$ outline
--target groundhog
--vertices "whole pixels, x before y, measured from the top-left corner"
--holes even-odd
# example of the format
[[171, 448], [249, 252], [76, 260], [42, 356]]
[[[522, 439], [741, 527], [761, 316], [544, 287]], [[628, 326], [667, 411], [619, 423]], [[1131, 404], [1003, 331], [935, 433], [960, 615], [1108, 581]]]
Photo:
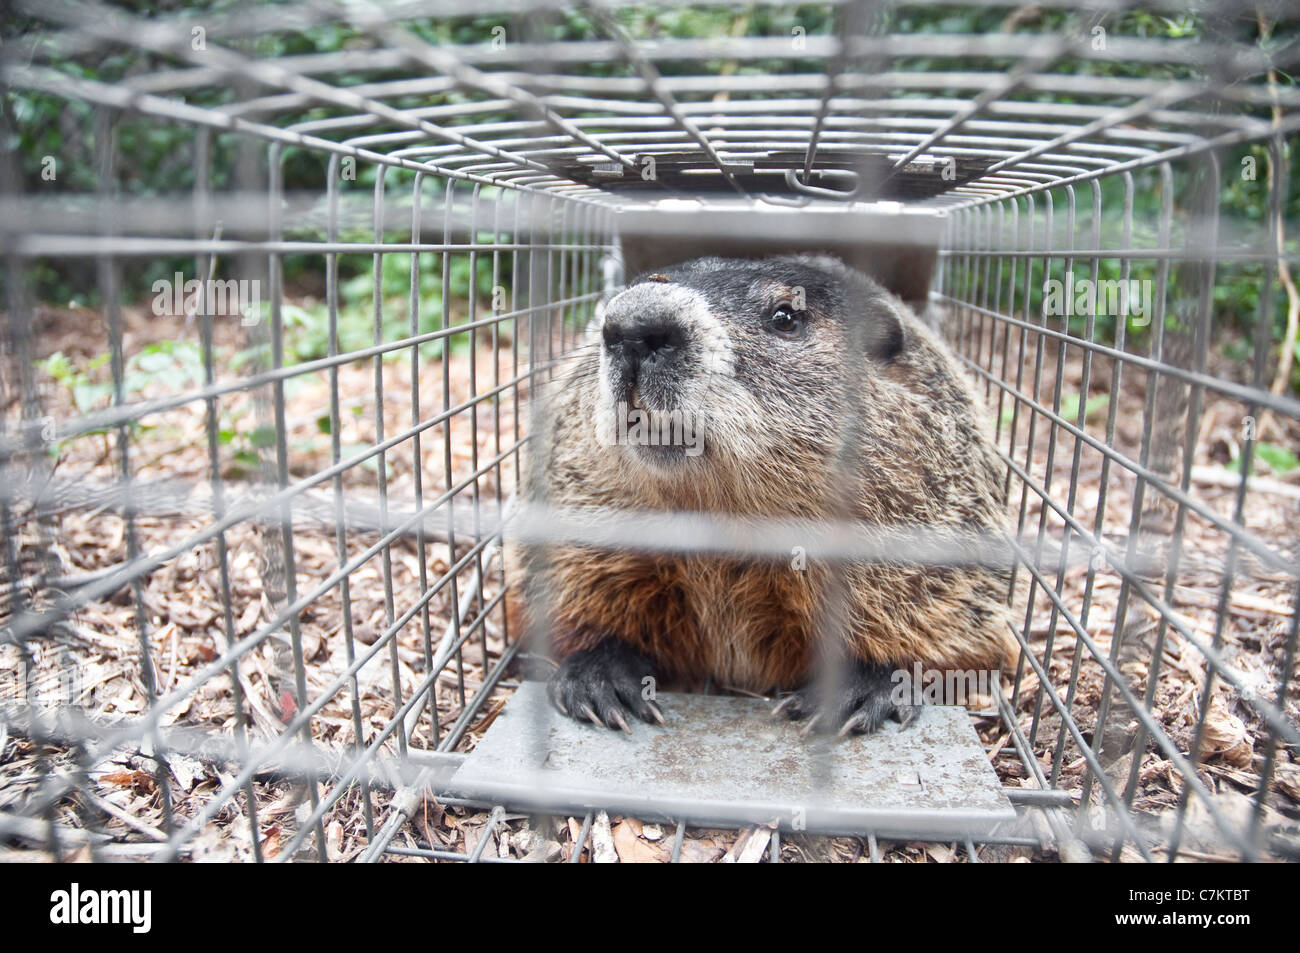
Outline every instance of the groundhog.
[[[722, 514], [732, 518], [850, 519], [870, 527], [1000, 532], [1005, 524], [1003, 473], [970, 382], [937, 336], [878, 283], [828, 256], [800, 255], [753, 260], [702, 258], [640, 276], [607, 303], [598, 326], [545, 393], [520, 496], [553, 505]], [[979, 565], [939, 566], [889, 562], [835, 563], [534, 544], [516, 550], [525, 579], [523, 612], [543, 604], [557, 666], [548, 694], [561, 713], [628, 731], [627, 714], [662, 724], [663, 714], [644, 686], [682, 680], [750, 693], [792, 692], [773, 712], [828, 731], [870, 733], [891, 715], [906, 724], [916, 710], [895, 693], [900, 670], [989, 670], [1005, 666], [1015, 649], [1008, 624], [1008, 571]]]

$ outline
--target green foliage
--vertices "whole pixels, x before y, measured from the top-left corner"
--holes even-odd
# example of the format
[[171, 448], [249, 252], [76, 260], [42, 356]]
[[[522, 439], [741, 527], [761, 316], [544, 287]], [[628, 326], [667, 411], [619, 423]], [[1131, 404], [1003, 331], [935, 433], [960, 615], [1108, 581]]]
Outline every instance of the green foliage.
[[[203, 379], [202, 356], [197, 346], [188, 342], [164, 341], [146, 347], [125, 361], [121, 381], [122, 400], [140, 398], [147, 391], [180, 392], [197, 386]], [[115, 388], [109, 368], [111, 356], [107, 353], [96, 355], [80, 366], [60, 351], [41, 361], [36, 362], [37, 369], [44, 372], [65, 389], [78, 413], [84, 416], [112, 405]], [[133, 431], [151, 429], [136, 418], [129, 425]], [[49, 448], [51, 455], [57, 457], [63, 448], [64, 443], [55, 443]], [[90, 435], [101, 435], [106, 431], [101, 428], [88, 431]]]
[[[122, 378], [122, 400], [140, 399], [191, 390], [204, 382], [204, 368], [201, 350], [196, 344], [178, 341], [162, 341], [145, 347], [124, 362]], [[114, 386], [109, 370], [110, 354], [98, 354], [80, 366], [60, 351], [35, 365], [65, 388], [78, 412], [85, 415], [107, 408], [113, 403]], [[229, 450], [228, 476], [239, 477], [253, 473], [262, 465], [262, 452], [275, 445], [275, 430], [266, 426], [246, 427], [246, 415], [235, 408], [223, 405], [217, 431], [218, 444]], [[135, 418], [129, 424], [133, 434], [153, 430], [152, 426]], [[188, 445], [193, 435], [177, 433], [178, 444]], [[66, 442], [52, 445], [49, 452], [57, 458]], [[104, 434], [104, 429], [88, 430], [87, 435]], [[297, 380], [289, 380], [285, 386], [290, 390]]]
[[[1266, 442], [1255, 444], [1254, 453], [1255, 472], [1270, 471], [1280, 477], [1300, 466], [1300, 459], [1289, 448]], [[1236, 457], [1224, 467], [1235, 472], [1241, 472], [1241, 457]], [[1260, 467], [1261, 461], [1267, 467]]]
[[110, 355], [105, 353], [92, 358], [84, 368], [77, 368], [69, 358], [60, 351], [37, 363], [37, 368], [44, 371], [67, 389], [78, 412], [85, 415], [98, 408], [112, 392], [112, 384], [94, 373], [109, 362]]
[[[340, 305], [337, 322], [338, 353], [346, 353], [436, 332], [444, 326], [442, 254], [422, 253], [418, 256], [416, 288], [417, 314], [413, 329], [411, 317], [411, 254], [391, 253], [380, 256], [379, 297], [381, 308], [378, 337], [375, 326], [376, 281], [371, 256], [341, 256], [340, 272], [352, 265], [361, 268], [353, 276], [339, 281]], [[330, 314], [324, 302], [304, 302], [302, 306], [286, 301], [279, 306], [284, 334], [286, 364], [322, 359], [330, 354]], [[475, 275], [468, 255], [450, 255], [447, 267], [449, 302], [458, 304], [470, 301], [472, 280], [477, 319], [489, 315], [493, 288], [491, 262], [480, 261]], [[466, 353], [471, 343], [469, 331], [422, 342], [418, 348], [422, 361], [438, 360], [444, 354], [444, 341], [450, 340], [452, 352]], [[231, 368], [237, 371], [270, 365], [270, 346], [264, 342], [235, 354]], [[269, 327], [271, 310], [269, 302], [261, 302], [258, 322]], [[409, 360], [409, 351], [403, 348], [384, 352], [387, 360]], [[463, 323], [469, 317], [460, 307], [446, 316], [449, 324]]]
[[[197, 345], [180, 341], [163, 341], [146, 347], [125, 362], [122, 378], [123, 400], [137, 397], [151, 385], [159, 385], [168, 392], [179, 392], [197, 385], [202, 381], [203, 370], [202, 357]], [[67, 389], [78, 412], [84, 415], [104, 408], [111, 403], [114, 387], [106, 368], [110, 360], [109, 353], [98, 354], [80, 367], [60, 351], [37, 363], [37, 367]]]
[[200, 348], [192, 342], [176, 341], [162, 341], [145, 347], [127, 362], [127, 372], [124, 379], [127, 394], [139, 393], [150, 383], [161, 385], [164, 390], [172, 392], [181, 392], [200, 385], [203, 379], [203, 361]]
[[[1100, 419], [1103, 411], [1109, 404], [1109, 394], [1098, 394], [1088, 398], [1084, 408], [1085, 414], [1085, 423], [1093, 423]], [[1078, 420], [1080, 395], [1076, 393], [1063, 395], [1061, 399], [1059, 414], [1062, 418], [1072, 424], [1076, 424]], [[1005, 406], [1000, 416], [1000, 422], [1003, 427], [1007, 427], [1012, 423], [1015, 410], [1015, 404]]]
[[[247, 137], [210, 132], [207, 161], [200, 163], [196, 129], [29, 90], [12, 89], [2, 93], [13, 123], [7, 146], [20, 158], [23, 191], [91, 197], [103, 186], [130, 196], [175, 195], [193, 188], [201, 166], [214, 192], [233, 187]], [[611, 13], [635, 39], [791, 37], [797, 27], [808, 37], [834, 35], [843, 9], [816, 3], [695, 7], [687, 5], [620, 7]], [[480, 260], [477, 287], [471, 290], [467, 255], [449, 256], [450, 284], [444, 299], [441, 255], [420, 255], [416, 296], [419, 314], [411, 328], [408, 254], [384, 254], [378, 283], [382, 314], [377, 339], [388, 342], [435, 331], [466, 299], [491, 299], [491, 265]], [[1064, 8], [911, 4], [885, 7], [878, 29], [904, 34], [1089, 33], [1093, 14]], [[431, 44], [487, 45], [504, 25], [506, 42], [588, 40], [601, 32], [586, 10], [564, 6], [533, 22], [486, 14], [406, 21], [406, 27]], [[1225, 237], [1259, 236], [1268, 219], [1268, 150], [1254, 143], [1220, 153], [1219, 206]], [[1266, 269], [1259, 261], [1221, 262], [1213, 283], [1214, 341], [1239, 356], [1252, 354]], [[1159, 38], [1174, 43], [1197, 44], [1213, 30], [1227, 30], [1236, 41], [1282, 48], [1294, 35], [1261, 40], [1253, 16], [1212, 23], [1190, 7], [1186, 12], [1126, 10], [1101, 19], [1108, 37]], [[1014, 288], [1009, 281], [1011, 262], [973, 260], [970, 273], [954, 266], [965, 287], [1001, 287], [1000, 308], [1036, 321], [1042, 313], [1044, 279], [1063, 277], [1064, 261], [1029, 257], [1018, 263]], [[1074, 234], [1066, 235], [1067, 194], [1054, 189], [1054, 245], [1122, 245], [1123, 181], [1113, 176], [1100, 180], [1102, 222], [1091, 221], [1092, 185], [1078, 185]], [[373, 40], [345, 23], [327, 22], [232, 41], [243, 54], [266, 59], [369, 47]], [[1135, 171], [1131, 245], [1156, 248], [1162, 206], [1173, 201], [1173, 246], [1181, 244], [1191, 160], [1174, 163], [1174, 196], [1163, 195], [1155, 170]], [[374, 344], [374, 277], [368, 256], [340, 256], [339, 348], [345, 351]], [[79, 80], [111, 84], [165, 67], [167, 60], [145, 50], [127, 49], [51, 58], [51, 67]], [[36, 300], [98, 305], [97, 271], [69, 258], [31, 261], [28, 273]], [[324, 357], [329, 351], [329, 318], [322, 305], [283, 305], [288, 362]], [[1085, 55], [1056, 64], [1061, 73], [1178, 81], [1194, 76], [1194, 65], [1124, 61], [1107, 55]], [[739, 74], [822, 71], [825, 62], [794, 51], [764, 60], [658, 63], [664, 75], [723, 71]], [[286, 145], [279, 157], [284, 190], [323, 193], [329, 158], [315, 150]], [[152, 258], [124, 267], [124, 295], [143, 295], [156, 279], [195, 268], [190, 258]], [[951, 57], [894, 57], [889, 69], [937, 71], [1008, 68], [1008, 61]], [[1010, 94], [1013, 99], [1112, 106], [1130, 101], [1100, 92], [1062, 93], [1028, 85]], [[132, 11], [232, 11], [237, 0], [163, 0], [158, 4], [118, 0]], [[249, 88], [225, 82], [185, 90], [186, 103], [209, 108], [244, 98]], [[424, 76], [415, 62], [380, 74], [350, 69], [327, 77], [337, 87]], [[1102, 313], [1091, 322], [1077, 314], [1066, 325], [1071, 333], [1113, 345], [1119, 338], [1115, 315]], [[283, 258], [285, 287], [316, 283], [323, 269], [319, 254]], [[471, 93], [453, 91], [388, 99], [396, 109], [468, 102]], [[566, 68], [597, 77], [633, 75], [630, 65], [616, 61], [566, 64]], [[1285, 295], [1275, 292], [1265, 323], [1274, 352], [1285, 327]], [[384, 187], [393, 201], [410, 201], [411, 173], [386, 170]], [[1124, 334], [1126, 346], [1141, 351], [1150, 346], [1151, 324], [1131, 318]], [[1300, 174], [1291, 174], [1282, 212], [1288, 221], [1300, 220]], [[1128, 278], [1158, 284], [1156, 262], [1135, 256], [1128, 264]], [[293, 114], [294, 121], [322, 120], [352, 111], [318, 103]], [[363, 161], [348, 189], [373, 190], [379, 171]], [[1096, 279], [1119, 280], [1123, 266], [1118, 258], [1096, 260]], [[112, 145], [113, 181], [99, 182], [100, 154]], [[1036, 247], [1042, 247], [1046, 193], [1037, 195]], [[969, 89], [926, 89], [916, 95], [970, 97]], [[433, 360], [445, 351], [440, 340], [422, 344], [420, 355]], [[53, 183], [41, 176], [45, 157], [54, 156], [59, 174]], [[429, 194], [446, 195], [445, 182], [431, 175], [424, 180]], [[239, 356], [243, 364], [266, 361], [265, 349], [251, 349]], [[1077, 276], [1091, 277], [1094, 260], [1082, 258], [1073, 265]], [[103, 401], [90, 382], [81, 382], [82, 400]], [[1254, 119], [1268, 118], [1267, 105], [1242, 107]], [[22, 34], [21, 21], [0, 26], [6, 36]], [[455, 335], [451, 349], [468, 347], [468, 335]], [[474, 121], [518, 118], [509, 110]], [[1278, 82], [1291, 89], [1295, 80], [1282, 73]], [[1176, 261], [1169, 281], [1181, 281]], [[1292, 382], [1300, 389], [1299, 361]], [[683, 98], [708, 98], [705, 90]]]
[[[1109, 394], [1098, 394], [1087, 399], [1084, 409], [1086, 422], [1091, 422], [1100, 416], [1100, 412], [1109, 405]], [[1060, 414], [1064, 419], [1073, 423], [1078, 420], [1080, 395], [1076, 394], [1069, 394], [1062, 397], [1060, 410]]]
[[1268, 443], [1260, 443], [1256, 448], [1256, 454], [1263, 460], [1279, 475], [1283, 475], [1300, 466], [1300, 461], [1292, 451], [1284, 447]]

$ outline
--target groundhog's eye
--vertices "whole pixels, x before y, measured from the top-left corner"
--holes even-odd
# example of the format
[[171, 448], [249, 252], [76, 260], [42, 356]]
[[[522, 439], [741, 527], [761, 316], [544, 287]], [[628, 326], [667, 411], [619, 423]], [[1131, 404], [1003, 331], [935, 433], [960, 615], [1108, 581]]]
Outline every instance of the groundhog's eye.
[[775, 308], [769, 320], [773, 330], [783, 335], [792, 336], [797, 334], [803, 329], [804, 321], [802, 313], [795, 312], [789, 304], [781, 304]]

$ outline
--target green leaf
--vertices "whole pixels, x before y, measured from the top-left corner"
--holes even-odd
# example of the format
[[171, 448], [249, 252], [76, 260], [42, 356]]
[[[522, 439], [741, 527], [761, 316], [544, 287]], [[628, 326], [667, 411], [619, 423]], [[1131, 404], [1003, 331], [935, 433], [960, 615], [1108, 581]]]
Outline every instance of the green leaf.
[[[1262, 461], [1276, 474], [1283, 475], [1300, 466], [1300, 459], [1289, 449], [1269, 443], [1260, 442], [1255, 445], [1254, 455], [1258, 460]], [[1241, 472], [1241, 457], [1236, 457], [1225, 465], [1225, 469], [1237, 473]]]
[[152, 345], [144, 350], [134, 361], [135, 367], [142, 372], [154, 374], [169, 370], [175, 365], [173, 357], [158, 345]]
[[79, 412], [87, 413], [94, 409], [101, 401], [111, 393], [111, 386], [106, 383], [93, 383], [83, 380], [72, 385], [72, 393], [74, 402]]
[[275, 431], [273, 427], [263, 426], [254, 429], [248, 437], [252, 446], [260, 449], [274, 446], [276, 439]]
[[[373, 445], [363, 444], [341, 446], [341, 459], [347, 459], [371, 449]], [[373, 454], [360, 462], [359, 466], [373, 473], [378, 473], [379, 459], [379, 454]], [[390, 479], [394, 474], [393, 465], [391, 461], [386, 460], [386, 474]]]
[[[1061, 402], [1060, 416], [1067, 421], [1074, 423], [1078, 420], [1080, 394], [1070, 394], [1062, 397]], [[1100, 394], [1089, 398], [1084, 406], [1085, 421], [1093, 419], [1097, 412], [1108, 405], [1110, 395]]]
[[1283, 475], [1300, 466], [1300, 461], [1294, 453], [1287, 448], [1272, 444], [1260, 442], [1256, 447], [1256, 455], [1267, 463], [1276, 474]]
[[230, 371], [238, 373], [247, 365], [251, 364], [254, 366], [250, 370], [268, 366], [270, 362], [271, 349], [269, 344], [261, 344], [237, 351], [229, 361]]
[[66, 383], [76, 374], [71, 361], [60, 351], [53, 354], [45, 360], [37, 362], [36, 366], [61, 383]]

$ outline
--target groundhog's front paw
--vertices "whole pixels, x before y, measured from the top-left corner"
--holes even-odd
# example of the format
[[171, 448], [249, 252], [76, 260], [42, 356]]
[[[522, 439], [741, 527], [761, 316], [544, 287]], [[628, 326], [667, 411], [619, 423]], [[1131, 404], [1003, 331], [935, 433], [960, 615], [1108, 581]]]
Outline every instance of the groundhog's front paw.
[[[808, 719], [802, 733], [835, 731], [840, 735], [869, 733], [874, 731], [891, 715], [896, 716], [904, 729], [919, 712], [918, 706], [897, 703], [895, 696], [897, 685], [893, 677], [894, 669], [886, 666], [870, 665], [856, 660], [844, 671], [827, 697], [821, 685], [815, 680], [782, 700], [773, 710], [773, 715], [782, 715], [792, 720]], [[905, 697], [912, 697], [909, 689]]]
[[606, 638], [593, 648], [576, 652], [569, 656], [550, 679], [548, 689], [551, 700], [562, 713], [579, 720], [586, 719], [601, 727], [619, 728], [631, 734], [626, 716], [629, 712], [644, 721], [664, 725], [664, 717], [655, 702], [642, 697], [643, 680], [654, 673], [647, 657], [614, 638]]

